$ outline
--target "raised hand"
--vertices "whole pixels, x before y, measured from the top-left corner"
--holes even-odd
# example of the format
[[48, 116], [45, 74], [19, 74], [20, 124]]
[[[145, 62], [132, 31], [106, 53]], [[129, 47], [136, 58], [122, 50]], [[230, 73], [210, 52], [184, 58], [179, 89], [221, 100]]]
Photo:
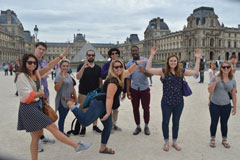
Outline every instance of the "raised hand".
[[62, 77], [64, 80], [67, 76], [67, 73], [63, 72], [61, 72]]
[[69, 50], [70, 46], [71, 45], [68, 45], [64, 52], [64, 54], [63, 52], [60, 56], [61, 58], [65, 57]]
[[195, 57], [197, 58], [201, 58], [201, 50], [197, 48], [196, 50], [195, 48]]
[[151, 55], [154, 56], [157, 50], [157, 46], [153, 46], [151, 49]]
[[88, 67], [89, 67], [89, 63], [88, 60], [85, 60], [83, 67], [84, 69]]

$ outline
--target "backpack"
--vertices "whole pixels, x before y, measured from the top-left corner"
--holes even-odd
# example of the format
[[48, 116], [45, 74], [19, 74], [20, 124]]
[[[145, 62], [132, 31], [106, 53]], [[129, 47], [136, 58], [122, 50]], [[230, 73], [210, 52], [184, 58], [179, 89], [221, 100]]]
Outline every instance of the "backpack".
[[90, 104], [91, 100], [93, 100], [95, 97], [103, 95], [106, 95], [106, 93], [99, 93], [101, 90], [101, 88], [97, 88], [96, 90], [89, 92], [88, 93], [85, 99], [83, 106], [83, 108], [88, 108]]
[[[71, 130], [70, 130], [66, 133], [69, 135], [73, 134], [74, 135], [78, 135], [80, 131], [80, 125], [78, 121], [77, 122], [77, 118], [76, 118], [72, 121], [71, 126]], [[73, 127], [75, 122], [76, 122], [74, 130]]]

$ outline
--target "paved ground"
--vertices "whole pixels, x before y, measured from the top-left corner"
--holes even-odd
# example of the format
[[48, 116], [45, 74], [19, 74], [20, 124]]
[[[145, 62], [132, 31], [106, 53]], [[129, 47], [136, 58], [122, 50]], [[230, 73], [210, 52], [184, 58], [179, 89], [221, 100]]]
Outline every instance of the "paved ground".
[[[153, 76], [153, 87], [151, 87], [151, 116], [150, 125], [151, 135], [147, 136], [142, 133], [134, 137], [132, 133], [135, 128], [131, 104], [127, 99], [122, 102], [119, 113], [119, 120], [118, 125], [122, 127], [123, 131], [112, 134], [108, 145], [116, 150], [116, 155], [104, 155], [98, 153], [100, 142], [100, 136], [92, 132], [92, 126], [87, 128], [86, 137], [74, 136], [70, 137], [77, 141], [81, 140], [85, 142], [93, 142], [93, 147], [89, 150], [77, 154], [72, 148], [63, 144], [58, 141], [54, 144], [43, 145], [45, 151], [39, 154], [39, 159], [46, 160], [63, 160], [67, 159], [72, 160], [106, 160], [110, 159], [119, 160], [149, 160], [164, 159], [173, 160], [177, 159], [192, 160], [210, 160], [214, 159], [223, 160], [229, 159], [236, 160], [240, 158], [240, 119], [239, 104], [237, 114], [230, 117], [229, 124], [229, 141], [231, 145], [231, 149], [225, 149], [221, 144], [221, 139], [220, 128], [218, 128], [217, 137], [217, 147], [213, 149], [209, 147], [209, 132], [210, 118], [207, 103], [208, 96], [207, 89], [207, 82], [208, 80], [207, 73], [205, 73], [205, 84], [196, 83], [199, 81], [191, 77], [187, 79], [194, 94], [189, 97], [185, 98], [185, 104], [180, 125], [179, 140], [179, 144], [183, 149], [180, 153], [171, 147], [169, 152], [162, 151], [163, 139], [161, 128], [161, 120], [162, 118], [160, 106], [160, 102], [162, 94], [162, 85], [157, 76]], [[14, 77], [5, 77], [0, 71], [0, 110], [1, 108], [0, 117], [0, 156], [12, 157], [8, 159], [26, 160], [30, 159], [30, 153], [29, 146], [31, 138], [25, 131], [16, 131], [19, 100], [15, 95], [15, 86], [13, 82]], [[55, 92], [53, 88], [53, 81], [49, 79], [49, 86], [51, 93], [51, 105], [54, 105]], [[65, 128], [66, 132], [70, 128], [73, 115], [70, 111], [66, 119]], [[44, 131], [47, 137], [54, 138], [48, 131]], [[240, 74], [238, 71], [236, 80], [240, 79]], [[143, 127], [142, 112], [141, 113], [142, 128]], [[100, 120], [98, 125], [102, 128]], [[239, 84], [238, 91], [240, 91]], [[170, 131], [171, 134], [171, 126]]]

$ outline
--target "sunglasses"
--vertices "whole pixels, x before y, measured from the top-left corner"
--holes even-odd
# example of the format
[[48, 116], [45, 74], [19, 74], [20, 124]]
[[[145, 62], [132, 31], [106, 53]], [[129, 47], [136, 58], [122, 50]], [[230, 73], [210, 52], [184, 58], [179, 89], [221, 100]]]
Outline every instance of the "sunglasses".
[[229, 69], [232, 67], [230, 66], [221, 66], [222, 69], [227, 69], [225, 68]]
[[114, 54], [118, 55], [118, 53], [116, 52], [112, 52], [111, 55], [115, 55]]
[[27, 61], [28, 65], [33, 65], [31, 64], [37, 65], [37, 62], [35, 61]]
[[119, 66], [113, 66], [114, 69], [118, 69], [121, 68], [122, 70], [123, 66], [121, 65]]
[[86, 56], [91, 57], [95, 57], [95, 55], [93, 54], [89, 54]]

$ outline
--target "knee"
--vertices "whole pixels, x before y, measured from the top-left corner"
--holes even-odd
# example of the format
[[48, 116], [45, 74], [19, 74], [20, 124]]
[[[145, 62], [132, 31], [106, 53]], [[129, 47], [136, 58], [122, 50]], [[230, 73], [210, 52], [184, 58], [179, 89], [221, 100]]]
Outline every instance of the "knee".
[[58, 129], [55, 123], [53, 123], [49, 125], [45, 128], [47, 129], [51, 132], [54, 132], [58, 130]]

